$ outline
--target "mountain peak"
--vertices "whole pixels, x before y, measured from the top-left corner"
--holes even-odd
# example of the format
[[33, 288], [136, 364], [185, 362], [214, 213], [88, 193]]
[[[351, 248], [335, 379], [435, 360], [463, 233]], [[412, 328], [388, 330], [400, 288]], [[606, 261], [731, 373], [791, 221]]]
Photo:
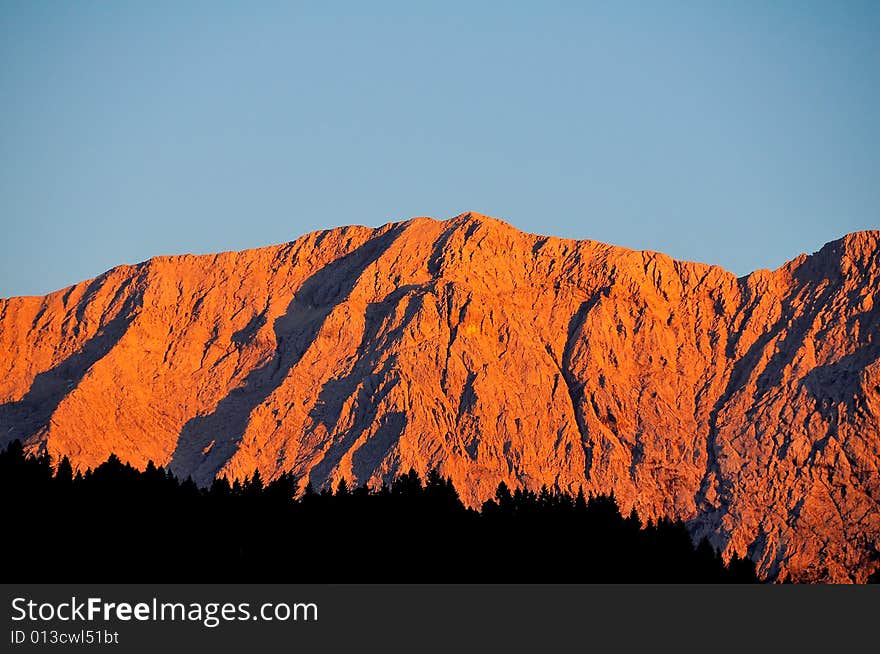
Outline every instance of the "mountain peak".
[[872, 259], [876, 260], [880, 251], [880, 230], [864, 230], [847, 234], [839, 240], [844, 251], [852, 258], [867, 263]]
[[676, 261], [660, 253], [526, 234], [498, 219], [468, 211], [444, 222], [422, 217], [374, 228], [346, 227], [312, 233], [280, 246], [212, 255], [156, 258], [138, 266], [125, 266], [41, 298], [0, 300], [0, 446], [20, 437], [29, 449], [67, 456], [79, 468], [98, 465], [112, 453], [141, 468], [150, 460], [205, 485], [218, 475], [241, 479], [258, 470], [267, 481], [288, 470], [317, 486], [347, 481], [380, 485], [412, 467], [422, 474], [435, 467], [452, 479], [467, 503], [477, 507], [503, 481], [512, 487], [615, 494], [625, 512], [634, 507], [643, 519], [680, 518], [726, 553], [752, 556], [765, 576], [791, 575], [795, 580], [863, 581], [877, 565], [874, 544], [880, 536], [880, 430], [880, 320], [877, 316], [878, 231], [853, 233], [774, 272], [760, 270], [741, 281], [717, 267]]
[[511, 225], [500, 219], [476, 212], [468, 211], [449, 219], [443, 222], [458, 224], [472, 224], [489, 225], [500, 228], [517, 229]]
[[430, 224], [440, 226], [444, 232], [456, 229], [475, 230], [482, 227], [495, 231], [524, 233], [516, 227], [505, 221], [491, 216], [468, 211], [446, 219], [438, 219], [424, 216], [414, 217], [406, 221], [390, 223], [392, 225], [398, 225], [402, 224], [415, 226], [421, 224]]

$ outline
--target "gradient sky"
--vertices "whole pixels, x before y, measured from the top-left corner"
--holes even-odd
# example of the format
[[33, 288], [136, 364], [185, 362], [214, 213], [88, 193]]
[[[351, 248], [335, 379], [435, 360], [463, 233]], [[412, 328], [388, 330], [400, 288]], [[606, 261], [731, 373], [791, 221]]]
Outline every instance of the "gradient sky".
[[285, 242], [312, 230], [353, 223], [375, 225], [419, 215], [447, 218], [470, 209], [501, 218], [524, 230], [662, 251], [679, 258], [717, 263], [738, 274], [781, 264], [845, 233], [880, 226], [880, 7], [878, 2], [659, 2], [434, 2], [44, 2], [3, 0], [0, 14], [0, 296], [40, 294], [153, 255], [240, 249]]

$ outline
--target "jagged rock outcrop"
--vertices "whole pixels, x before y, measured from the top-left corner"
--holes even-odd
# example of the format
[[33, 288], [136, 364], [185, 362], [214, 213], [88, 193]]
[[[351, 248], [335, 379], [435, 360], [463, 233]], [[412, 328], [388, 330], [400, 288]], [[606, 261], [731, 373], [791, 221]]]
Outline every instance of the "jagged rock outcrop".
[[340, 479], [377, 484], [406, 469], [439, 466], [472, 505], [491, 495], [497, 483], [614, 493], [625, 511], [634, 506], [643, 517], [678, 516], [726, 552], [752, 556], [765, 576], [806, 581], [865, 581], [880, 559], [880, 231], [854, 233], [779, 268], [738, 278], [721, 268], [598, 243], [529, 235], [493, 218], [467, 213], [445, 222], [422, 218], [376, 228], [350, 227], [314, 233], [282, 246], [204, 256], [158, 257], [48, 295], [0, 300], [0, 446], [19, 437], [33, 449], [69, 456], [78, 467], [95, 466], [112, 453], [140, 467], [152, 460], [204, 485], [217, 475], [243, 477], [258, 469], [266, 479], [289, 469], [317, 484]]

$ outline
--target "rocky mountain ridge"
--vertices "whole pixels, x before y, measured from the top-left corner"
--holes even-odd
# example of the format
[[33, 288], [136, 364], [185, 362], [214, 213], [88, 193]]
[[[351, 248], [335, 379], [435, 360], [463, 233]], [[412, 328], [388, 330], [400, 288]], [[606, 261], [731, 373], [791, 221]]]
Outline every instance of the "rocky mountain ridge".
[[468, 213], [447, 221], [419, 218], [374, 229], [356, 226], [316, 232], [284, 245], [218, 255], [158, 257], [134, 266], [124, 266], [47, 296], [0, 299], [0, 446], [18, 437], [30, 448], [69, 456], [77, 467], [95, 466], [112, 453], [140, 467], [152, 460], [204, 484], [218, 474], [242, 478], [257, 468], [266, 479], [289, 469], [317, 485], [341, 479], [378, 485], [400, 471], [440, 467], [471, 505], [480, 503], [502, 480], [513, 486], [614, 493], [625, 512], [634, 506], [645, 519], [667, 514], [687, 520], [695, 536], [706, 535], [727, 554], [750, 555], [770, 579], [788, 575], [799, 581], [863, 581], [880, 562], [880, 231], [856, 232], [779, 267], [739, 278], [720, 268], [609, 245], [526, 234], [494, 218]]

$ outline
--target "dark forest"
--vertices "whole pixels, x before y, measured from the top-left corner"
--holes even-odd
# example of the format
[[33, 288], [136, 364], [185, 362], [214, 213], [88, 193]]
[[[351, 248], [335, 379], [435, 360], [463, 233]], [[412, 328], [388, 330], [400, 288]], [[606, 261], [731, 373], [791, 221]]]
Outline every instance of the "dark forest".
[[342, 480], [335, 489], [314, 490], [309, 484], [300, 492], [296, 479], [288, 473], [265, 484], [257, 473], [243, 483], [219, 479], [205, 489], [150, 463], [142, 472], [112, 457], [95, 469], [76, 474], [66, 458], [53, 463], [48, 455], [27, 456], [17, 440], [0, 454], [3, 582], [179, 582], [398, 583], [496, 582], [505, 583], [749, 583], [758, 581], [752, 561], [735, 557], [726, 564], [705, 539], [695, 547], [683, 522], [663, 519], [643, 524], [635, 512], [623, 517], [613, 496], [572, 496], [543, 489], [537, 493], [504, 485], [478, 511], [464, 507], [451, 481], [433, 470], [423, 479], [414, 471], [398, 476], [391, 485], [376, 489], [349, 486]]

